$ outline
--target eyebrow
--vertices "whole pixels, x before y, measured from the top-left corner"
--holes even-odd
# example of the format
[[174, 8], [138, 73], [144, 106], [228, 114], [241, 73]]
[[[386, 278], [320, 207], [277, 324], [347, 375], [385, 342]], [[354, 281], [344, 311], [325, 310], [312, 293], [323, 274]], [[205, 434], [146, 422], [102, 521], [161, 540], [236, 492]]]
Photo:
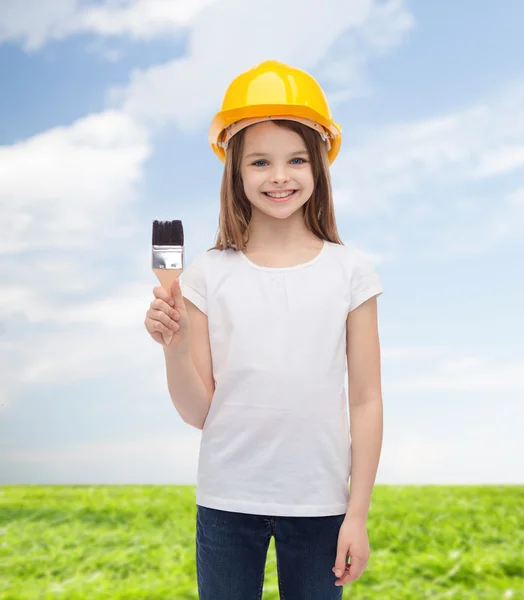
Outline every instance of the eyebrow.
[[[246, 159], [254, 157], [270, 156], [268, 153], [254, 152], [245, 156]], [[302, 154], [307, 154], [307, 150], [305, 148], [304, 150], [300, 150], [289, 154], [290, 157]]]

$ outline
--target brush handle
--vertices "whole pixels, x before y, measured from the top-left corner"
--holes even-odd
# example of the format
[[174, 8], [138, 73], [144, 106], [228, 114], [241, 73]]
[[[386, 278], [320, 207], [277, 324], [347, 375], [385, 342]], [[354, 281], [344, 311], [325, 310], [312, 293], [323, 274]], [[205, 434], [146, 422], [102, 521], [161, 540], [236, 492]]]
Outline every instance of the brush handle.
[[[161, 285], [166, 291], [171, 298], [172, 293], [171, 289], [174, 282], [180, 275], [183, 269], [158, 269], [154, 268], [153, 271], [157, 277]], [[174, 334], [170, 334], [172, 335], [168, 338], [168, 342], [164, 337], [164, 341], [168, 347], [171, 342]]]

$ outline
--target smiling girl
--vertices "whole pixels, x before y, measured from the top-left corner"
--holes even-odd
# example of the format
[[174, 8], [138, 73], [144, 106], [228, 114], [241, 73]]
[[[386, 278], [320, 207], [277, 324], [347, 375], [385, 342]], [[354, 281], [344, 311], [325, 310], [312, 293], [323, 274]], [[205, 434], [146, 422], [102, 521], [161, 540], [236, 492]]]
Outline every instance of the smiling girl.
[[[262, 593], [266, 556], [271, 537], [275, 539], [280, 596], [288, 600], [340, 600], [343, 585], [361, 576], [370, 554], [366, 521], [382, 443], [382, 408], [377, 299], [383, 290], [373, 263], [361, 249], [341, 243], [336, 226], [329, 168], [340, 150], [341, 128], [333, 122], [323, 91], [310, 74], [277, 61], [265, 61], [235, 78], [226, 91], [222, 106], [212, 122], [208, 138], [215, 153], [224, 163], [220, 202], [219, 231], [214, 247], [198, 255], [173, 286], [173, 300], [160, 288], [154, 288], [161, 310], [173, 323], [175, 344], [164, 345], [168, 386], [173, 401], [185, 421], [202, 430], [197, 487], [196, 560], [200, 600], [260, 600]], [[349, 403], [343, 384], [348, 374]]]

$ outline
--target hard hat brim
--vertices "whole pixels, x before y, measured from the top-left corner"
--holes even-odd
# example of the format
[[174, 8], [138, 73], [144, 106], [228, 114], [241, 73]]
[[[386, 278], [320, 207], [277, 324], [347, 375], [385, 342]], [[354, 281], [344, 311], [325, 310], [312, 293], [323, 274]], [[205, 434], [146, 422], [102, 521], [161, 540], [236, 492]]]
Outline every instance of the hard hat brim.
[[290, 116], [302, 117], [317, 122], [327, 129], [331, 134], [331, 148], [328, 153], [328, 156], [330, 164], [334, 161], [339, 151], [341, 143], [341, 129], [340, 125], [334, 123], [310, 107], [302, 105], [278, 104], [259, 104], [219, 111], [215, 116], [210, 126], [208, 134], [208, 140], [214, 152], [223, 163], [225, 160], [225, 151], [218, 144], [224, 131], [229, 125], [243, 119], [268, 116], [274, 118]]

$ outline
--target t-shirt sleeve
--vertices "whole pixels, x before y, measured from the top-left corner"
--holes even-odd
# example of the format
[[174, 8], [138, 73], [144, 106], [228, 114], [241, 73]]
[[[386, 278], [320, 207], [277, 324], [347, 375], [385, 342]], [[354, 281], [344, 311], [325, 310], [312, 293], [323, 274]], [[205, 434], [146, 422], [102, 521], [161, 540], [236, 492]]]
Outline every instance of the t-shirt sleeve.
[[383, 292], [383, 288], [373, 262], [368, 254], [358, 248], [354, 248], [352, 252], [352, 265], [350, 289], [350, 303], [348, 311], [349, 313], [373, 296], [380, 296]]
[[207, 315], [208, 311], [207, 304], [207, 288], [205, 266], [205, 251], [195, 257], [188, 267], [185, 267], [179, 278], [180, 285], [183, 297], [190, 301], [205, 314]]

